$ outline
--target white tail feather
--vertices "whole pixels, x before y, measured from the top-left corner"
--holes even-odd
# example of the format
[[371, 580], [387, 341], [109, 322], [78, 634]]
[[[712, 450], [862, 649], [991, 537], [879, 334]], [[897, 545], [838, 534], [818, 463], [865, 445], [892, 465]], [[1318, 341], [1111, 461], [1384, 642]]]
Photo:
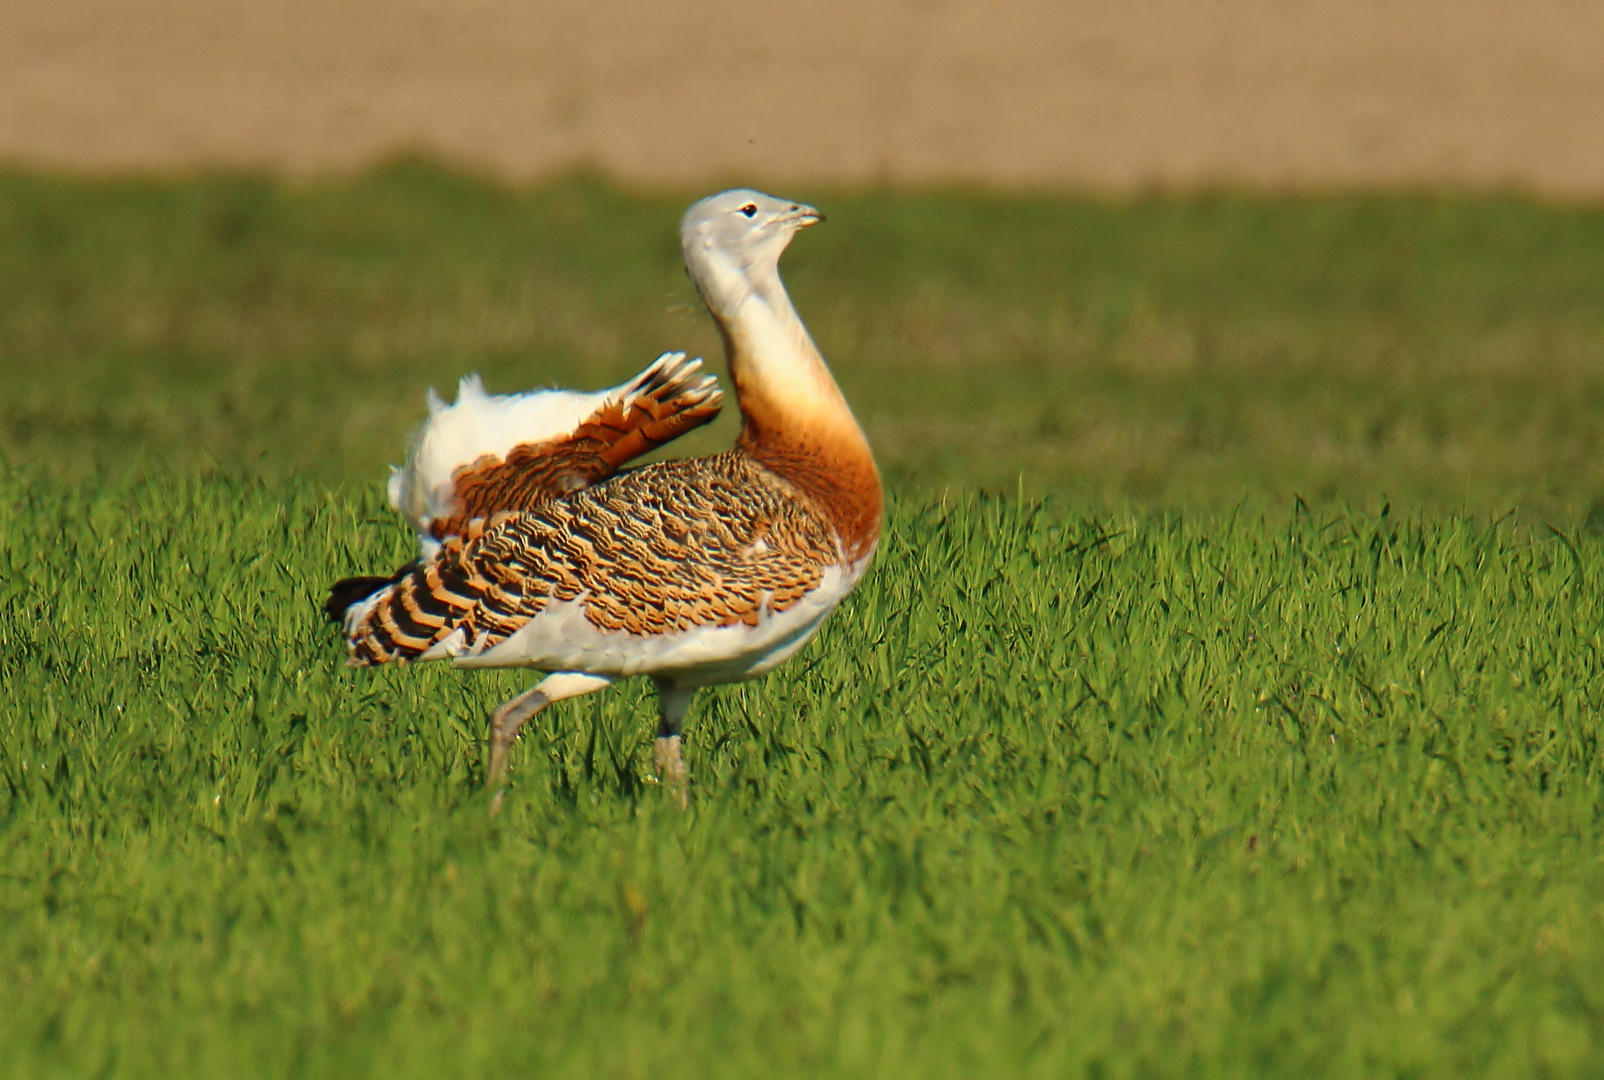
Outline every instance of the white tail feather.
[[597, 392], [550, 389], [503, 395], [489, 395], [477, 373], [460, 379], [455, 402], [447, 405], [431, 387], [427, 396], [428, 418], [414, 435], [404, 467], [393, 467], [386, 487], [390, 503], [417, 530], [422, 556], [431, 557], [439, 545], [430, 534], [430, 522], [452, 515], [455, 473], [488, 455], [504, 459], [515, 446], [557, 440], [573, 433], [583, 421], [610, 403], [637, 392], [643, 384], [665, 368], [682, 378], [700, 369], [701, 359], [688, 360], [683, 352], [667, 352], [634, 377], [617, 386]]

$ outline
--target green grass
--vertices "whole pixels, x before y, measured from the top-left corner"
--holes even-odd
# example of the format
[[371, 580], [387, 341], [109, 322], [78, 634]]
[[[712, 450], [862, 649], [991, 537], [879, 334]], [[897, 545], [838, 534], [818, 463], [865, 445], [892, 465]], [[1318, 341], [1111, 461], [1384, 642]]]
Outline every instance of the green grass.
[[1604, 525], [1597, 446], [1604, 375], [1604, 213], [1487, 198], [1087, 199], [800, 192], [832, 214], [788, 256], [788, 281], [866, 421], [892, 479], [890, 528], [873, 572], [805, 654], [762, 681], [703, 693], [687, 727], [695, 798], [683, 814], [646, 780], [654, 706], [640, 684], [552, 708], [523, 739], [505, 814], [491, 821], [481, 788], [484, 715], [527, 680], [437, 667], [353, 672], [314, 608], [332, 576], [393, 565], [408, 549], [376, 483], [418, 413], [421, 388], [478, 367], [498, 390], [548, 381], [601, 385], [671, 344], [717, 352], [677, 268], [671, 232], [681, 195], [631, 195], [579, 180], [515, 193], [413, 166], [299, 188], [225, 176], [178, 182], [0, 178], [0, 937], [0, 1076], [1490, 1076], [1604, 1074]]
[[438, 668], [351, 672], [313, 613], [319, 584], [339, 566], [384, 564], [400, 553], [394, 530], [368, 526], [380, 507], [296, 487], [213, 481], [4, 488], [4, 669], [9, 701], [0, 718], [0, 808], [5, 824], [0, 1038], [9, 1075], [479, 1075], [492, 1070], [561, 1075], [1417, 1075], [1578, 1074], [1604, 1065], [1604, 741], [1600, 658], [1604, 545], [1456, 519], [1087, 517], [1000, 500], [897, 504], [879, 566], [802, 661], [763, 682], [706, 693], [690, 727], [695, 805], [683, 814], [644, 781], [653, 710], [639, 685], [551, 711], [520, 749], [509, 811], [492, 823], [479, 785], [482, 715], [521, 681]]
[[[791, 289], [899, 487], [1055, 491], [1095, 505], [1222, 509], [1250, 496], [1370, 503], [1383, 492], [1404, 506], [1555, 515], [1604, 497], [1604, 212], [1489, 197], [1152, 197], [1123, 201], [807, 191], [831, 219], [800, 237], [784, 262]], [[379, 475], [420, 413], [422, 392], [477, 368], [498, 391], [548, 383], [605, 386], [672, 346], [718, 359], [718, 342], [681, 269], [674, 229], [693, 192], [631, 195], [583, 179], [513, 192], [413, 164], [357, 179], [291, 186], [225, 175], [188, 182], [94, 181], [0, 173], [0, 455], [85, 472], [90, 462], [163, 461], [185, 471], [210, 461], [271, 476], [298, 470], [337, 482]], [[728, 442], [734, 421], [733, 415], [689, 444], [698, 451]]]

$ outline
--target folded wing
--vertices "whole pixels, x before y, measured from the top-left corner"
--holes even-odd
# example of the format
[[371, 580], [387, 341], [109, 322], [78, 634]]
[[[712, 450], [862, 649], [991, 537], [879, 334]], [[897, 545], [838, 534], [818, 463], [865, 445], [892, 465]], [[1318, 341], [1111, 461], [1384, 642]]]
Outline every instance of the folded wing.
[[345, 624], [352, 665], [449, 658], [464, 666], [522, 666], [621, 674], [721, 663], [808, 631], [851, 585], [842, 571], [840, 547], [827, 520], [761, 467], [736, 452], [658, 463], [527, 512], [474, 520], [467, 529], [363, 603], [352, 607]]

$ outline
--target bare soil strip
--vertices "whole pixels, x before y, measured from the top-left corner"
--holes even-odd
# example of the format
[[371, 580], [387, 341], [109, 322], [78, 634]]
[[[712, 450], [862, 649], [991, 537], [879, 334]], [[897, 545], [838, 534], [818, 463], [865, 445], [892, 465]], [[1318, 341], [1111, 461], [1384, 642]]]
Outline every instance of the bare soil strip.
[[393, 154], [420, 151], [515, 179], [586, 165], [631, 182], [689, 184], [725, 179], [1062, 185], [1118, 190], [1151, 185], [1508, 185], [1571, 198], [1604, 195], [1604, 6], [1590, 0], [1316, 0], [1289, 5], [1255, 0], [1134, 0], [1120, 5], [1023, 0], [1002, 4], [914, 0], [520, 2], [516, 0], [263, 0], [247, 5], [201, 0], [15, 0], [0, 6], [0, 159], [73, 168], [170, 170], [221, 164], [304, 174], [356, 168]]

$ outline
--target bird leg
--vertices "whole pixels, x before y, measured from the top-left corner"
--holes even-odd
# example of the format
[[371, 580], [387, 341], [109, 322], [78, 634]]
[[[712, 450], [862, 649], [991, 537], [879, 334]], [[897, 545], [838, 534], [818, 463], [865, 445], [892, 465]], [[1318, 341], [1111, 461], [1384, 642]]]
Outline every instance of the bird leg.
[[490, 730], [490, 760], [487, 777], [487, 789], [493, 792], [491, 812], [494, 816], [501, 808], [508, 765], [508, 754], [523, 724], [549, 704], [595, 691], [610, 685], [612, 679], [578, 672], [560, 672], [549, 675], [534, 687], [506, 702], [492, 714]]
[[659, 696], [660, 714], [653, 754], [655, 768], [658, 778], [682, 810], [688, 807], [689, 772], [682, 756], [682, 725], [695, 694], [695, 687], [681, 688], [665, 680], [654, 680]]

